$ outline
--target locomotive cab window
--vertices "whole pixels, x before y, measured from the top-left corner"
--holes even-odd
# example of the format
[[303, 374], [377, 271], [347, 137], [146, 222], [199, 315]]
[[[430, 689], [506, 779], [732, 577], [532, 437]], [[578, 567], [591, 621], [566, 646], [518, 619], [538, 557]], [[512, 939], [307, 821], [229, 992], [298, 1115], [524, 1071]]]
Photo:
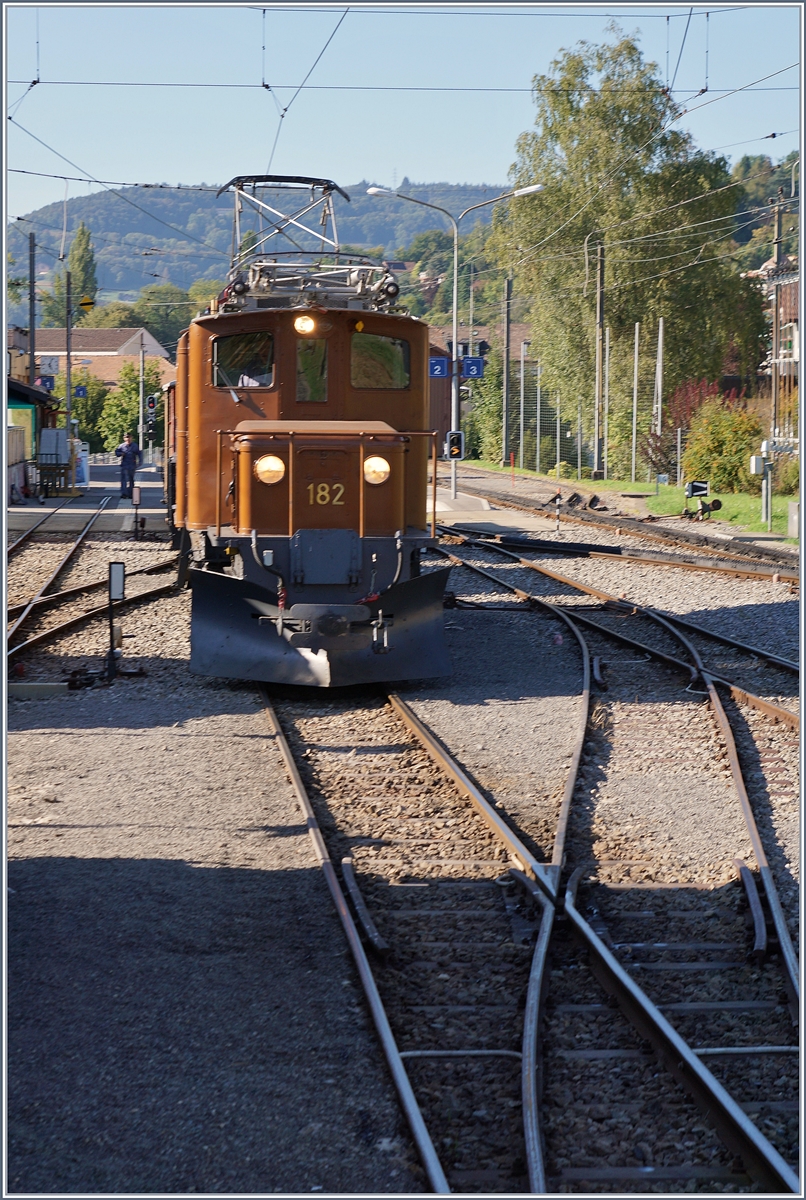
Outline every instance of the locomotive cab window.
[[214, 387], [254, 387], [269, 388], [274, 386], [274, 339], [271, 332], [263, 331], [254, 333], [244, 333], [215, 339], [213, 346], [213, 367]]
[[356, 332], [351, 337], [351, 383], [354, 388], [371, 389], [407, 389], [410, 383], [410, 345], [408, 341], [384, 336]]
[[323, 339], [314, 339], [304, 338], [297, 341], [296, 401], [306, 403], [327, 403], [327, 341]]

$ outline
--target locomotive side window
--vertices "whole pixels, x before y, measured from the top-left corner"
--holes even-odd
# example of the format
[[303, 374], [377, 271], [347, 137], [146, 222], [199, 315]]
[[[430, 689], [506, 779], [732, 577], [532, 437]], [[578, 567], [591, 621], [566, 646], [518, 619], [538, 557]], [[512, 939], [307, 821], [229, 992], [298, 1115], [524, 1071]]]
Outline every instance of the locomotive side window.
[[271, 332], [262, 331], [255, 333], [247, 333], [218, 338], [213, 342], [213, 365], [214, 387], [272, 387], [274, 383], [274, 339]]
[[351, 340], [351, 383], [354, 388], [379, 389], [404, 389], [410, 386], [410, 345], [408, 341], [374, 334], [354, 333]]
[[302, 402], [327, 403], [327, 341], [323, 339], [305, 339], [297, 339], [296, 401]]

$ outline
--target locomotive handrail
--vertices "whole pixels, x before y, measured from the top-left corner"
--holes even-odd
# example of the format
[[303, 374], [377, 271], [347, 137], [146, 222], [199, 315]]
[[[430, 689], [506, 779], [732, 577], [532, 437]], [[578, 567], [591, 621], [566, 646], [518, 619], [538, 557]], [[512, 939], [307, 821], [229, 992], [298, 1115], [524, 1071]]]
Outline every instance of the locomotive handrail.
[[[294, 439], [298, 433], [318, 438], [347, 437], [360, 439], [359, 486], [359, 537], [364, 538], [365, 510], [363, 474], [365, 439], [372, 441], [390, 438], [406, 439], [419, 436], [431, 439], [432, 487], [431, 526], [431, 537], [436, 538], [437, 450], [438, 430], [414, 431], [391, 431], [387, 433], [356, 431], [307, 431], [300, 429], [269, 436], [289, 439], [289, 537], [293, 537], [294, 531], [293, 485]], [[216, 480], [216, 536], [221, 537], [222, 512], [221, 507], [222, 467], [223, 450], [222, 441], [223, 436], [245, 436], [245, 430], [217, 429]]]

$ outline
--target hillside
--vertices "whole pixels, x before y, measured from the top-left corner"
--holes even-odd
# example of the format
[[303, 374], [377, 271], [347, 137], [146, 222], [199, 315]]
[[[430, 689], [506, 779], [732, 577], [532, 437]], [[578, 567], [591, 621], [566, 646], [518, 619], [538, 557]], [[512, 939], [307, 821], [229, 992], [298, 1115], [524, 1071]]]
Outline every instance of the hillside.
[[[198, 278], [222, 279], [228, 266], [231, 234], [232, 195], [216, 196], [216, 186], [202, 184], [195, 188], [123, 188], [113, 192], [105, 191], [68, 200], [66, 251], [80, 221], [90, 229], [95, 252], [99, 287], [104, 301], [122, 293], [121, 298], [130, 299], [144, 286], [155, 281], [173, 283], [184, 288]], [[344, 187], [351, 203], [336, 195], [336, 212], [341, 243], [364, 247], [382, 246], [389, 256], [408, 243], [417, 232], [447, 226], [439, 214], [401, 200], [367, 197], [368, 180]], [[59, 202], [40, 208], [9, 226], [8, 248], [22, 274], [27, 262], [28, 235], [32, 229], [37, 234], [39, 283], [48, 284], [61, 241], [65, 207]], [[456, 214], [468, 207], [503, 192], [504, 187], [442, 184], [415, 185], [404, 179], [399, 190]], [[481, 210], [477, 219], [489, 220], [491, 210]]]

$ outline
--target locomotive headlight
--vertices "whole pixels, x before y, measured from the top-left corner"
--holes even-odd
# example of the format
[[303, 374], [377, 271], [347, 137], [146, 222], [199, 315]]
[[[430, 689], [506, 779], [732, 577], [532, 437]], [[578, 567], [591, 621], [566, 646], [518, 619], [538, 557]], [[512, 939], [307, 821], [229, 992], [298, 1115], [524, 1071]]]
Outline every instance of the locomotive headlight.
[[262, 483], [269, 485], [281, 481], [285, 474], [286, 467], [283, 461], [278, 456], [269, 454], [259, 457], [254, 464], [254, 473]]
[[311, 334], [315, 329], [315, 321], [310, 315], [299, 315], [294, 321], [294, 327], [297, 332], [303, 334]]
[[376, 485], [384, 483], [389, 477], [390, 473], [390, 466], [387, 460], [379, 456], [371, 456], [364, 461], [364, 477], [366, 482], [370, 484]]

